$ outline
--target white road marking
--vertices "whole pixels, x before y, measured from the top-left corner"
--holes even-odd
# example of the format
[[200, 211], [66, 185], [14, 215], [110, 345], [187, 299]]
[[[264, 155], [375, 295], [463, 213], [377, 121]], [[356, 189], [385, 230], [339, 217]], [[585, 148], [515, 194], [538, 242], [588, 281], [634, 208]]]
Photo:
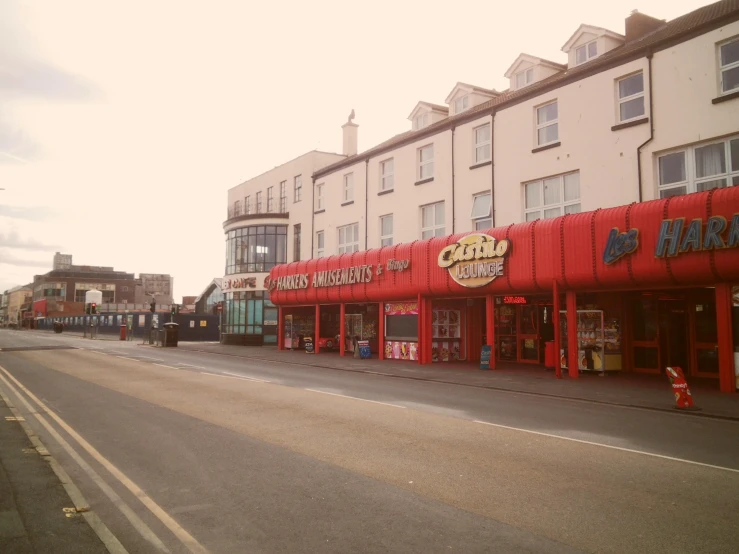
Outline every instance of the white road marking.
[[247, 376], [241, 374], [237, 374], [225, 371], [223, 371], [224, 374], [249, 380], [260, 382], [265, 382], [269, 383], [271, 381], [258, 378]]
[[179, 369], [177, 368], [172, 366], [156, 363], [151, 364], [154, 365], [171, 369]]
[[739, 473], [739, 469], [736, 469], [704, 463], [680, 458], [627, 448], [568, 437], [560, 435], [552, 434], [526, 429], [509, 426], [478, 420], [473, 420], [474, 422], [504, 429], [523, 432], [551, 438], [553, 438], [616, 450], [630, 453], [637, 454], [678, 462], [730, 472]]
[[233, 375], [227, 375], [218, 373], [214, 373], [201, 371], [199, 373], [207, 375], [233, 379], [242, 380], [253, 382], [269, 382], [264, 380], [255, 379], [243, 376]]
[[313, 392], [335, 396], [340, 397], [368, 402], [378, 404], [404, 409], [406, 408], [405, 406], [367, 399], [329, 392], [315, 389], [306, 388], [305, 390]]
[[[48, 408], [45, 404], [26, 388], [1, 365], [0, 370], [10, 379], [32, 400], [78, 443], [92, 457], [99, 463], [147, 507], [191, 552], [199, 554], [206, 554], [209, 552], [173, 518], [151, 498], [135, 483], [103, 456], [88, 442], [55, 413]], [[47, 429], [51, 433], [57, 432], [46, 422]], [[1, 374], [0, 377], [8, 386], [13, 387]], [[44, 419], [39, 413], [34, 414], [43, 423]], [[29, 405], [29, 411], [36, 412]], [[26, 404], [26, 400], [19, 396]], [[80, 457], [80, 461], [85, 462]]]
[[116, 355], [115, 357], [123, 359], [131, 360], [136, 361], [138, 361], [133, 358], [124, 356], [122, 356]]

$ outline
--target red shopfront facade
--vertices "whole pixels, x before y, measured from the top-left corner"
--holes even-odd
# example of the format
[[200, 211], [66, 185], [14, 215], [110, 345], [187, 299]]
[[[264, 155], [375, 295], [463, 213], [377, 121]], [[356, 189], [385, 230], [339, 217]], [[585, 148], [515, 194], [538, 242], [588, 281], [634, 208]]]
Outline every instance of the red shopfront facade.
[[423, 364], [450, 361], [479, 361], [482, 344], [492, 345], [491, 368], [503, 362], [540, 364], [550, 359], [555, 369], [576, 378], [581, 371], [632, 371], [660, 373], [668, 366], [679, 365], [692, 377], [714, 378], [723, 392], [735, 392], [739, 379], [735, 370], [739, 301], [739, 186], [502, 227], [483, 232], [455, 235], [360, 252], [280, 265], [270, 271], [270, 300], [279, 307], [279, 348], [302, 346], [301, 337], [310, 336], [316, 341], [316, 353], [332, 345], [343, 355], [356, 343], [353, 339], [367, 340], [379, 359], [405, 359]]

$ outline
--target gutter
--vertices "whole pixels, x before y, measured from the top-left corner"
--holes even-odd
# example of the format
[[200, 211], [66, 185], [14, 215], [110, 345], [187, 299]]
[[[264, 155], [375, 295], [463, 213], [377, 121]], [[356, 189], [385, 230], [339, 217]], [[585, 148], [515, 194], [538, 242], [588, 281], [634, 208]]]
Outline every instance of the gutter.
[[491, 227], [495, 228], [495, 187], [495, 131], [495, 119], [496, 111], [494, 108], [491, 113], [491, 189]]
[[642, 148], [651, 142], [654, 136], [654, 119], [653, 102], [652, 79], [652, 62], [653, 52], [649, 50], [646, 56], [648, 63], [648, 72], [649, 108], [650, 134], [649, 138], [637, 147], [637, 152], [638, 192], [638, 200], [640, 204], [643, 200], [642, 179], [642, 173], [641, 152]]
[[[315, 233], [314, 229], [315, 221], [315, 186], [316, 177], [312, 175], [312, 186], [311, 209], [311, 230], [310, 228], [311, 236], [311, 251], [309, 259], [312, 259], [314, 255], [314, 247]], [[324, 236], [324, 242], [325, 240], [325, 234]], [[300, 259], [299, 255], [297, 259]], [[295, 255], [293, 258], [295, 259]]]
[[456, 220], [455, 201], [455, 151], [454, 147], [456, 127], [452, 126], [451, 129], [451, 166], [452, 170], [451, 181], [452, 203], [452, 223], [451, 234], [455, 234], [455, 224]]
[[368, 244], [368, 177], [369, 161], [368, 157], [365, 161], [365, 241], [365, 245], [364, 249], [367, 250], [369, 249]]

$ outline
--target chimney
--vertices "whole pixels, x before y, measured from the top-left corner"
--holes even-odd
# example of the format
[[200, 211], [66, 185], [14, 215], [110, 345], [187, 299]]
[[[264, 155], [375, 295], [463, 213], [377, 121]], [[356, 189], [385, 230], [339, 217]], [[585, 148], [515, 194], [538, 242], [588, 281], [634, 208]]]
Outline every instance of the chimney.
[[347, 121], [342, 127], [343, 133], [343, 148], [342, 153], [346, 156], [352, 156], [357, 154], [358, 150], [358, 125], [352, 122], [355, 116], [353, 109]]
[[625, 35], [626, 43], [638, 39], [639, 39], [664, 25], [665, 21], [640, 13], [636, 9], [625, 19]]

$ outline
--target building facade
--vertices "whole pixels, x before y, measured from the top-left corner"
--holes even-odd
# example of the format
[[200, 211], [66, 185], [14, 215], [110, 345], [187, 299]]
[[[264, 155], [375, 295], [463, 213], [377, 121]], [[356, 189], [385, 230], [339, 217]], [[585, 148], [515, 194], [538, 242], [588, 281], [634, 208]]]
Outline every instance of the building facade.
[[195, 313], [200, 314], [217, 315], [222, 308], [224, 297], [221, 287], [222, 283], [222, 278], [214, 278], [199, 296], [195, 298]]
[[31, 310], [32, 306], [32, 287], [29, 285], [15, 287], [6, 292], [7, 299], [6, 312], [6, 320], [5, 325], [9, 327], [18, 328], [22, 327], [27, 314], [32, 314]]

